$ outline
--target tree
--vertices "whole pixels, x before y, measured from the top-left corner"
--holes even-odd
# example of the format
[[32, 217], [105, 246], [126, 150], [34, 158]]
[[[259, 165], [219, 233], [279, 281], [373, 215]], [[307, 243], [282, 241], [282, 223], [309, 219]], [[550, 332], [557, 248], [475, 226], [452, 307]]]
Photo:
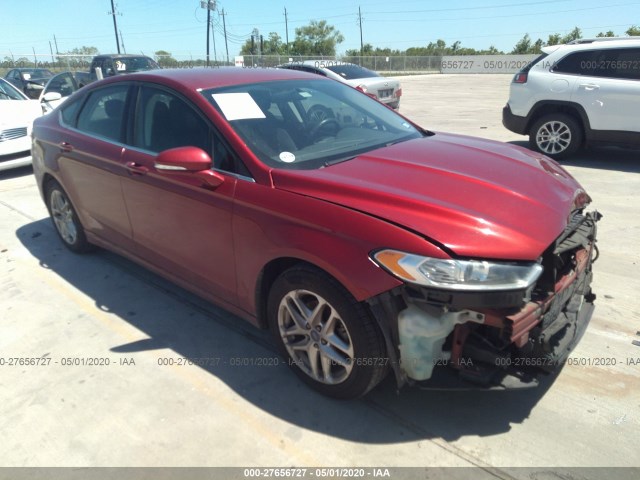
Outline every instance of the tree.
[[336, 46], [344, 41], [344, 36], [332, 26], [324, 20], [319, 21], [313, 20], [307, 26], [301, 27], [295, 29], [296, 36], [291, 49], [291, 53], [295, 55], [308, 55], [335, 56], [336, 52]]
[[163, 68], [173, 68], [178, 66], [178, 61], [172, 57], [171, 53], [163, 50], [159, 50], [154, 53], [155, 59], [159, 65]]
[[558, 33], [554, 33], [556, 34], [550, 34], [546, 43], [547, 46], [551, 46], [558, 45], [561, 43], [562, 39], [560, 34]]
[[640, 27], [636, 27], [635, 25], [633, 26], [632, 26], [624, 33], [629, 36], [640, 36]]
[[518, 41], [514, 47], [511, 53], [514, 54], [523, 54], [530, 53], [531, 45], [531, 40], [528, 33], [523, 36], [523, 38]]
[[565, 44], [578, 39], [582, 38], [582, 34], [581, 29], [576, 26], [571, 32], [563, 37], [562, 38], [561, 43]]
[[58, 63], [64, 64], [66, 68], [74, 69], [79, 68], [87, 68], [94, 57], [99, 54], [99, 50], [95, 47], [91, 46], [83, 46], [78, 48], [78, 47], [66, 52], [61, 52], [56, 58]]
[[600, 38], [603, 37], [615, 37], [615, 35], [613, 31], [610, 30], [606, 32], [601, 32], [596, 35], [596, 37]]
[[262, 41], [262, 50], [260, 50], [260, 45], [256, 44], [251, 38], [247, 39], [245, 43], [241, 48], [240, 53], [242, 55], [256, 55], [260, 52], [264, 55], [286, 55], [286, 44], [284, 44], [279, 34], [275, 32], [270, 32], [267, 38]]

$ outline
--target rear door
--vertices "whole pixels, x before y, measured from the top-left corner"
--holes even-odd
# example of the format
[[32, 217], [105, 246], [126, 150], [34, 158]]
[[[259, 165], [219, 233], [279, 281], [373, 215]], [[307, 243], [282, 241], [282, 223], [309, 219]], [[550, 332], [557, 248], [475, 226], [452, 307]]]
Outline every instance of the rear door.
[[237, 179], [232, 175], [225, 175], [225, 182], [214, 189], [202, 185], [192, 173], [160, 170], [155, 167], [156, 155], [165, 150], [182, 146], [197, 146], [221, 161], [219, 140], [207, 119], [183, 97], [171, 90], [145, 83], [139, 89], [134, 129], [130, 144], [122, 156], [130, 174], [123, 183], [123, 191], [132, 224], [136, 250], [139, 256], [163, 271], [197, 288], [205, 295], [213, 295], [227, 302], [235, 303], [236, 291], [236, 279], [233, 238], [231, 228], [234, 193]]
[[603, 131], [623, 131], [640, 132], [640, 117], [637, 112], [640, 111], [640, 48], [616, 48], [575, 52], [559, 62], [554, 71], [567, 71], [580, 76], [573, 86], [572, 101], [582, 105], [588, 115], [591, 129]]
[[77, 108], [78, 101], [68, 107], [70, 111], [62, 111], [61, 122], [65, 128], [58, 158], [59, 174], [66, 189], [81, 218], [84, 227], [90, 232], [98, 236], [103, 240], [120, 248], [131, 249], [131, 228], [122, 194], [121, 177], [129, 175], [122, 161], [122, 155], [128, 116], [126, 112], [129, 105], [131, 85], [126, 82], [95, 89], [88, 94], [79, 111], [69, 114], [72, 109]]

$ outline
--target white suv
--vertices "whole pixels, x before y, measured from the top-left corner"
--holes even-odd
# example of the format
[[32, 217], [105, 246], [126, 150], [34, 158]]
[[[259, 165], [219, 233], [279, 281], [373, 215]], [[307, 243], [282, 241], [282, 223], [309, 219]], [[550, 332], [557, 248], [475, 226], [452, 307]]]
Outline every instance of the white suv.
[[529, 134], [530, 147], [554, 158], [561, 158], [571, 155], [584, 145], [605, 144], [640, 147], [640, 38], [626, 38], [602, 38], [576, 41], [569, 44], [542, 48], [544, 53], [514, 76], [510, 89], [510, 97], [503, 111], [503, 124], [507, 129], [520, 134]]

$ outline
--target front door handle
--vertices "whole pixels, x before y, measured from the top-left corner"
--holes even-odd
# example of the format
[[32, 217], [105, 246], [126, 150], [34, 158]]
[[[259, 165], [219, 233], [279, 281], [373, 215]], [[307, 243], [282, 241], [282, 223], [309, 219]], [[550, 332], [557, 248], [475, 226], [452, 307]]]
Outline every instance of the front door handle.
[[149, 172], [149, 168], [145, 166], [132, 161], [126, 163], [126, 167], [130, 174], [135, 175], [144, 175], [148, 173]]
[[64, 141], [60, 143], [59, 146], [62, 152], [71, 152], [73, 149], [73, 145], [65, 141]]

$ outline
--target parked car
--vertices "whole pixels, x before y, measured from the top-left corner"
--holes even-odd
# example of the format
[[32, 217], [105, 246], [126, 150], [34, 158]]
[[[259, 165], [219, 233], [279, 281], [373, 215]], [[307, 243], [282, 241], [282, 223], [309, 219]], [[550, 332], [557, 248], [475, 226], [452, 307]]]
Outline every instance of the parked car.
[[366, 394], [392, 370], [399, 384], [451, 385], [449, 379], [469, 388], [535, 386], [539, 374], [559, 368], [586, 328], [594, 309], [591, 284], [598, 213], [589, 209], [590, 198], [576, 180], [553, 160], [524, 148], [477, 138], [426, 131], [364, 94], [341, 83], [300, 72], [275, 69], [160, 70], [110, 78], [78, 90], [53, 113], [36, 120], [33, 134], [34, 174], [61, 241], [73, 252], [87, 252], [93, 244], [118, 252], [259, 326], [270, 329], [286, 361], [303, 381], [324, 394], [345, 399]]
[[49, 113], [56, 107], [65, 101], [69, 96], [80, 88], [79, 72], [62, 72], [52, 77], [47, 83], [41, 94], [39, 99], [41, 103], [44, 113]]
[[278, 66], [278, 68], [297, 70], [312, 73], [330, 78], [347, 84], [363, 92], [385, 104], [395, 109], [399, 108], [402, 91], [401, 86], [399, 81], [395, 79], [381, 76], [377, 73], [368, 69], [355, 64], [337, 61], [327, 60], [309, 60], [300, 62], [292, 62]]
[[42, 110], [38, 101], [30, 99], [11, 84], [0, 78], [0, 171], [25, 166], [31, 164], [31, 132], [33, 120], [42, 114]]
[[53, 75], [53, 74], [50, 70], [41, 68], [16, 68], [11, 70], [5, 75], [5, 79], [11, 83], [31, 99], [35, 99], [39, 98], [40, 94], [43, 89], [45, 84]]
[[583, 146], [600, 144], [636, 147], [640, 145], [640, 38], [605, 38], [578, 40], [565, 45], [544, 47], [541, 55], [517, 74], [511, 84], [509, 100], [503, 111], [503, 125], [515, 133], [528, 135], [531, 148], [557, 159], [572, 155]]
[[95, 56], [93, 59], [90, 68], [91, 81], [97, 80], [96, 69], [100, 68], [104, 78], [112, 76], [150, 70], [159, 69], [159, 65], [152, 59], [144, 55], [128, 54], [106, 54]]

